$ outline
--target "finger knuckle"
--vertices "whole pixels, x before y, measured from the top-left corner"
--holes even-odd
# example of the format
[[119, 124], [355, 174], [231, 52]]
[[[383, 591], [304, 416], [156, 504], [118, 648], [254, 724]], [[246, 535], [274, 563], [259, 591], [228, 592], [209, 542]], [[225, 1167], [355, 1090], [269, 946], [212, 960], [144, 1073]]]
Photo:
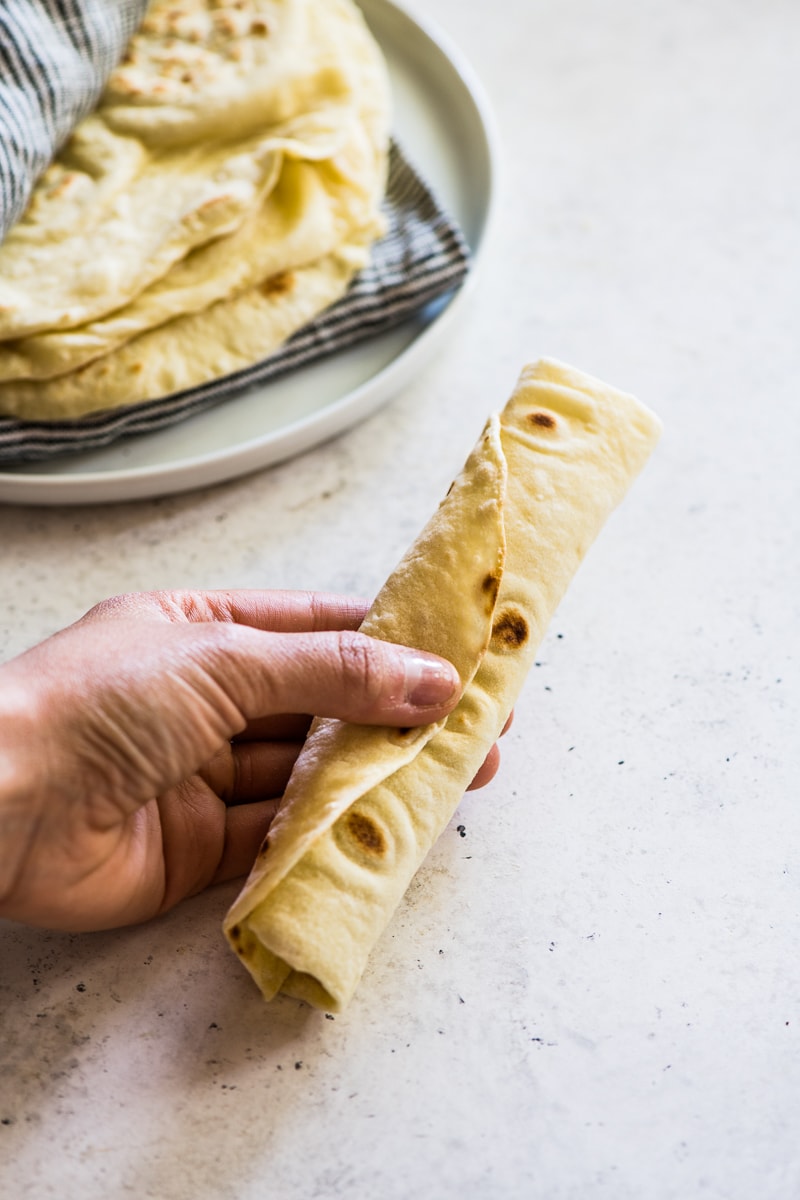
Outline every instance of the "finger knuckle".
[[386, 678], [385, 662], [380, 646], [374, 641], [357, 633], [342, 633], [339, 639], [339, 655], [346, 680], [358, 683], [361, 690], [367, 700], [377, 699], [383, 694]]
[[136, 593], [121, 593], [104, 599], [93, 606], [85, 615], [86, 620], [93, 620], [118, 617], [127, 613], [133, 607], [136, 597]]
[[306, 591], [301, 594], [303, 604], [305, 605], [309, 614], [311, 626], [312, 630], [324, 630], [326, 627], [326, 612], [323, 597], [319, 594], [312, 591]]

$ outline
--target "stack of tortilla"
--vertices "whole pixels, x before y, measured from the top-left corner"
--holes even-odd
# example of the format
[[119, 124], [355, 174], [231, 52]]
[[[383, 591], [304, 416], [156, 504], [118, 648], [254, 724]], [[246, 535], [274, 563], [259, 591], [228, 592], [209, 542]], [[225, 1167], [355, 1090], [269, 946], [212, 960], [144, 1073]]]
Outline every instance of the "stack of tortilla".
[[253, 365], [343, 294], [381, 232], [389, 137], [389, 86], [383, 57], [352, 0], [154, 0], [94, 112], [82, 122], [35, 189], [27, 211], [0, 247], [0, 413], [31, 420], [54, 420], [164, 397]]

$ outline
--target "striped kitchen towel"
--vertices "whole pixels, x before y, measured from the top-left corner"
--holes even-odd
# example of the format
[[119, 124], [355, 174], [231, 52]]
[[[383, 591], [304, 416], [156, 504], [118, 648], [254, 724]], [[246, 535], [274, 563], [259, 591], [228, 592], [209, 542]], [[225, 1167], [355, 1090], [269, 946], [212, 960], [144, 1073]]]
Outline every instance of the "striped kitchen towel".
[[148, 0], [0, 0], [0, 241], [25, 208], [34, 184], [78, 121], [94, 107], [106, 81], [144, 15]]

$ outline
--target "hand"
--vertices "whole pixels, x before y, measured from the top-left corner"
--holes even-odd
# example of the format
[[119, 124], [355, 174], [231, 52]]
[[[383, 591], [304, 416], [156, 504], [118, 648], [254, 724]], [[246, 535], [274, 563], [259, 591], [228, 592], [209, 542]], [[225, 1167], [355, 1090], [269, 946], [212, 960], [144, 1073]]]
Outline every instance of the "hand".
[[[312, 593], [242, 591], [140, 593], [106, 600], [73, 625], [0, 668], [0, 915], [37, 925], [74, 931], [109, 928], [147, 920], [208, 886], [247, 874], [272, 818], [313, 713], [369, 724], [417, 725], [440, 719], [455, 706], [459, 693], [458, 675], [446, 661], [356, 633], [367, 606], [353, 599]], [[481, 786], [496, 772], [499, 756], [495, 746], [472, 785]]]

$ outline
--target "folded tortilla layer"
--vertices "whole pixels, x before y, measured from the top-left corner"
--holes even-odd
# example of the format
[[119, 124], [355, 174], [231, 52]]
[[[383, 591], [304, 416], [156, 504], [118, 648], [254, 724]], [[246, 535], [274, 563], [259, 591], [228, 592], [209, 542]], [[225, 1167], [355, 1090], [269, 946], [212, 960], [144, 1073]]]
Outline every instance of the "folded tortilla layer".
[[443, 723], [408, 730], [359, 726], [331, 719], [316, 719], [294, 770], [279, 811], [244, 888], [225, 919], [224, 933], [268, 1000], [280, 991], [335, 1013], [351, 1000], [371, 951], [428, 852], [449, 822], [462, 796], [507, 721], [555, 609], [591, 543], [648, 458], [660, 435], [660, 420], [633, 397], [550, 359], [525, 368], [504, 411], [491, 417], [475, 449], [441, 505], [380, 592], [361, 629], [368, 634], [441, 654], [456, 665], [464, 686], [459, 704]]

